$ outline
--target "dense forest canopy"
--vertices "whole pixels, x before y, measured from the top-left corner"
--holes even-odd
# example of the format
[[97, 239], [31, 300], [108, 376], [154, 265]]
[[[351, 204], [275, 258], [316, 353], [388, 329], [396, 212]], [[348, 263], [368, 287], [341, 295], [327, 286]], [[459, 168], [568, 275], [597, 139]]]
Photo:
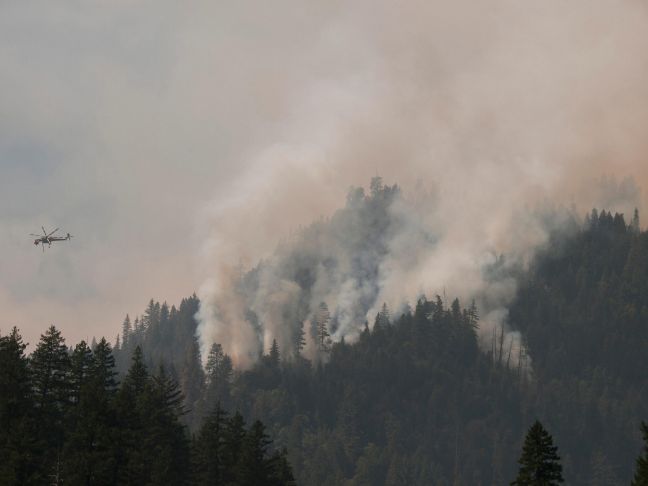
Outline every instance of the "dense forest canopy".
[[[304, 344], [300, 335], [287, 348], [275, 344], [266, 349], [263, 357], [250, 371], [236, 371], [221, 346], [215, 344], [208, 357], [213, 364], [203, 376], [194, 333], [196, 324], [191, 315], [197, 303], [193, 296], [180, 306], [186, 313], [174, 311], [174, 323], [164, 318], [156, 331], [146, 331], [141, 323], [129, 336], [159, 356], [176, 356], [174, 367], [182, 383], [193, 383], [195, 402], [189, 406], [198, 417], [216, 401], [267, 423], [281, 444], [286, 446], [298, 480], [305, 484], [383, 484], [378, 478], [391, 478], [386, 484], [449, 484], [459, 478], [467, 484], [503, 484], [515, 476], [516, 460], [525, 430], [534, 418], [542, 418], [562, 450], [565, 477], [570, 484], [626, 484], [631, 476], [640, 442], [638, 423], [648, 415], [648, 385], [644, 367], [648, 343], [645, 311], [648, 293], [642, 290], [648, 280], [648, 233], [640, 230], [637, 214], [627, 223], [622, 215], [595, 211], [568, 231], [555, 232], [528, 269], [503, 269], [514, 273], [520, 288], [510, 308], [509, 326], [521, 333], [529, 362], [514, 360], [499, 334], [478, 347], [479, 310], [469, 303], [449, 302], [442, 297], [422, 298], [408, 311], [397, 313], [383, 307], [373, 322], [364, 324], [357, 343], [330, 342], [326, 364], [296, 354]], [[181, 358], [177, 338], [153, 338], [153, 334], [176, 336], [186, 332], [186, 352]], [[149, 319], [153, 302], [140, 322]]]
[[[392, 310], [384, 303], [370, 323], [358, 312], [354, 317], [358, 331], [354, 341], [335, 333], [340, 325], [339, 309], [321, 299], [314, 310], [296, 316], [299, 306], [282, 314], [291, 333], [289, 341], [275, 339], [258, 349], [253, 366], [241, 370], [218, 341], [202, 354], [197, 336], [199, 299], [194, 295], [183, 300], [177, 307], [151, 300], [142, 316], [126, 317], [113, 350], [107, 341], [67, 348], [57, 330], [51, 327], [28, 358], [16, 330], [2, 337], [2, 356], [18, 356], [10, 371], [3, 367], [3, 388], [11, 385], [0, 410], [4, 425], [20, 408], [16, 425], [3, 428], [2, 448], [13, 453], [14, 471], [25, 471], [20, 450], [39, 450], [40, 475], [52, 474], [53, 466], [69, 472], [78, 468], [61, 460], [61, 453], [83, 447], [87, 423], [108, 437], [118, 422], [143, 435], [105, 439], [135, 445], [141, 440], [180, 450], [168, 467], [210, 475], [205, 448], [211, 444], [206, 429], [221, 430], [241, 421], [253, 424], [249, 432], [267, 453], [268, 472], [288, 484], [293, 473], [298, 484], [398, 485], [427, 484], [506, 484], [515, 478], [525, 432], [537, 418], [550, 430], [560, 451], [563, 477], [571, 485], [629, 484], [641, 443], [639, 424], [648, 417], [648, 377], [644, 370], [648, 347], [648, 232], [641, 231], [637, 212], [627, 223], [623, 215], [593, 211], [580, 224], [574, 219], [570, 232], [555, 231], [527, 268], [494, 264], [488, 271], [514, 277], [520, 286], [509, 308], [508, 328], [519, 333], [521, 346], [514, 351], [502, 334], [480, 335], [480, 307], [444, 296], [419, 296], [412, 305]], [[299, 283], [302, 303], [313, 289], [306, 262], [317, 253], [287, 253], [283, 267]], [[109, 445], [94, 451], [97, 467], [121, 476], [129, 470], [130, 458], [108, 458]], [[242, 277], [243, 292], [259, 286], [264, 262]], [[34, 431], [34, 420], [47, 420], [54, 425], [44, 438]], [[165, 418], [161, 430], [147, 422], [150, 416]], [[348, 204], [379, 204], [359, 193], [362, 200]], [[260, 317], [251, 308], [248, 318], [259, 326]], [[266, 434], [275, 440], [271, 449], [266, 445]], [[375, 254], [386, 251], [377, 239]], [[390, 197], [397, 197], [397, 188], [388, 188]], [[376, 303], [358, 303], [363, 311]], [[127, 474], [155, 474], [154, 469]], [[51, 362], [58, 372], [45, 372]]]
[[192, 438], [180, 419], [185, 415], [184, 398], [177, 383], [162, 365], [154, 375], [148, 370], [140, 346], [135, 347], [129, 368], [118, 384], [111, 345], [104, 339], [90, 347], [84, 341], [68, 349], [60, 332], [52, 325], [42, 336], [31, 356], [25, 356], [25, 346], [16, 327], [8, 335], [0, 337], [0, 485], [144, 485], [216, 485], [220, 484], [286, 486], [294, 484], [293, 474], [284, 451], [275, 450], [263, 424], [257, 420], [248, 428], [242, 416], [237, 412], [230, 417], [216, 404]]

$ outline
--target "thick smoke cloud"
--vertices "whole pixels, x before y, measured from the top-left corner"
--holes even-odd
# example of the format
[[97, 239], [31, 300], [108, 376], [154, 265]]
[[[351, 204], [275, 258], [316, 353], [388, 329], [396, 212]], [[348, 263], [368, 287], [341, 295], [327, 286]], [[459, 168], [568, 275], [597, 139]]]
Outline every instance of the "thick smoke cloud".
[[[242, 366], [249, 365], [273, 338], [286, 345], [295, 326], [282, 319], [282, 308], [292, 306], [299, 293], [286, 273], [279, 239], [296, 253], [306, 241], [298, 239], [291, 248], [289, 235], [316, 218], [330, 218], [345, 199], [348, 187], [364, 185], [375, 174], [404, 187], [404, 199], [390, 207], [391, 221], [398, 222], [385, 242], [389, 251], [380, 259], [375, 280], [350, 279], [344, 251], [328, 256], [337, 262], [337, 272], [320, 271], [314, 278], [312, 299], [302, 305], [311, 316], [320, 299], [327, 302], [339, 320], [335, 338], [352, 337], [365, 318], [348, 311], [356, 302], [371, 302], [365, 316], [371, 320], [383, 301], [393, 308], [422, 294], [477, 299], [482, 308], [482, 329], [486, 336], [506, 322], [506, 305], [515, 296], [516, 284], [512, 278], [491, 279], [483, 272], [503, 253], [509, 263], [524, 265], [547, 239], [547, 219], [537, 216], [536, 207], [568, 207], [580, 215], [593, 206], [627, 212], [643, 205], [638, 187], [646, 181], [646, 140], [641, 133], [648, 125], [647, 11], [639, 2], [575, 1], [521, 2], [505, 1], [478, 4], [471, 2], [364, 2], [332, 7], [313, 26], [317, 36], [307, 42], [308, 64], [285, 57], [286, 82], [296, 81], [290, 69], [302, 70], [289, 98], [282, 100], [288, 108], [271, 143], [250, 152], [251, 168], [228, 193], [217, 196], [203, 216], [209, 231], [202, 253], [209, 278], [199, 293], [203, 300], [200, 334], [204, 350], [212, 341], [220, 341]], [[252, 268], [264, 258], [250, 307], [259, 319], [251, 323], [237, 299], [241, 270]], [[349, 227], [344, 237], [353, 241], [357, 227]], [[321, 255], [338, 247], [322, 243]]]
[[[61, 327], [69, 342], [118, 332], [125, 312], [137, 313], [151, 297], [175, 302], [201, 287], [205, 314], [201, 336], [205, 347], [217, 337], [230, 347], [249, 339], [261, 345], [282, 330], [273, 326], [285, 300], [293, 300], [296, 289], [287, 282], [273, 287], [280, 270], [270, 257], [282, 238], [287, 245], [301, 227], [342, 207], [349, 187], [366, 185], [374, 174], [402, 186], [413, 231], [431, 232], [438, 239], [434, 252], [418, 252], [418, 241], [405, 232], [390, 240], [392, 256], [381, 263], [377, 302], [411, 300], [420, 292], [465, 296], [484, 290], [480, 268], [499, 251], [528, 258], [545, 233], [525, 212], [537, 202], [575, 203], [583, 212], [593, 205], [614, 205], [627, 212], [640, 196], [635, 187], [646, 187], [648, 168], [644, 162], [648, 113], [648, 34], [645, 4], [633, 0], [519, 1], [469, 2], [465, 0], [321, 2], [282, 0], [264, 4], [245, 0], [181, 3], [166, 0], [30, 1], [0, 4], [0, 302], [4, 318], [0, 332], [16, 323], [32, 344], [50, 322]], [[266, 259], [263, 281], [268, 283], [254, 304], [263, 331], [237, 326], [245, 306], [231, 294], [231, 277], [255, 266], [260, 258]], [[77, 237], [70, 246], [39, 255], [25, 236], [43, 224], [67, 228]], [[331, 304], [375, 291], [343, 281]], [[616, 184], [599, 182], [616, 174]], [[502, 296], [513, 293], [503, 282]], [[636, 185], [621, 182], [633, 175]], [[220, 318], [213, 317], [217, 302]]]

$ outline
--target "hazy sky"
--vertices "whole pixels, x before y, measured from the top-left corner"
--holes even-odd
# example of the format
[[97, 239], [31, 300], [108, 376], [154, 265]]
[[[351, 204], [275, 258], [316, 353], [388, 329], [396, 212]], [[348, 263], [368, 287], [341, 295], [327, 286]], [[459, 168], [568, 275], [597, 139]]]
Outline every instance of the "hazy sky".
[[[645, 3], [636, 0], [454, 1], [212, 1], [187, 2], [122, 0], [12, 1], [0, 2], [0, 331], [17, 324], [32, 343], [50, 322], [62, 328], [69, 342], [104, 334], [114, 340], [125, 314], [141, 312], [150, 297], [173, 303], [199, 289], [207, 277], [217, 275], [218, 263], [258, 258], [284, 233], [341, 204], [348, 185], [362, 184], [378, 172], [389, 181], [412, 185], [418, 180], [440, 187], [444, 207], [479, 220], [480, 212], [523, 201], [530, 192], [571, 201], [600, 201], [590, 183], [602, 174], [632, 175], [645, 188], [648, 115], [648, 18]], [[27, 235], [43, 226], [71, 232], [75, 238], [41, 254]], [[480, 193], [483, 197], [465, 200], [461, 192]]]

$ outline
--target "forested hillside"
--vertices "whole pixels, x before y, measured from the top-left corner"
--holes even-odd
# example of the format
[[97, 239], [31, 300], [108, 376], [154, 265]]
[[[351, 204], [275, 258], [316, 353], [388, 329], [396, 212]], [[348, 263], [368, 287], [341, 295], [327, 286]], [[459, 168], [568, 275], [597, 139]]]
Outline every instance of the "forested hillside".
[[[479, 347], [479, 308], [452, 300], [420, 297], [413, 307], [393, 317], [386, 305], [364, 329], [355, 343], [333, 342], [328, 336], [332, 320], [323, 302], [310, 328], [299, 334], [287, 351], [274, 342], [251, 369], [240, 372], [217, 342], [202, 360], [196, 335], [199, 302], [195, 295], [183, 300], [178, 307], [151, 301], [141, 316], [126, 319], [113, 351], [107, 341], [68, 348], [56, 328], [49, 329], [28, 357], [17, 331], [1, 337], [2, 379], [2, 478], [18, 478], [32, 484], [57, 474], [81, 481], [80, 477], [110, 478], [106, 485], [160, 475], [189, 482], [210, 477], [213, 457], [231, 458], [232, 444], [209, 451], [210, 444], [222, 444], [236, 436], [249, 448], [248, 458], [256, 457], [252, 450], [265, 450], [266, 471], [276, 474], [278, 484], [290, 484], [290, 463], [298, 484], [325, 485], [508, 484], [516, 475], [518, 457], [526, 429], [538, 418], [551, 432], [560, 454], [566, 482], [577, 485], [629, 484], [641, 443], [639, 424], [648, 414], [648, 234], [639, 230], [638, 214], [627, 225], [622, 215], [595, 211], [567, 237], [556, 232], [526, 271], [515, 270], [520, 287], [510, 309], [509, 326], [521, 332], [529, 362], [520, 361], [496, 345]], [[313, 362], [301, 355], [306, 331], [317, 339], [319, 360]], [[215, 469], [220, 478], [249, 471], [249, 467], [232, 463]], [[270, 448], [263, 423], [276, 443]], [[255, 424], [246, 432], [242, 421]], [[273, 452], [287, 449], [286, 456]]]
[[584, 484], [588, 481], [587, 472], [599, 471], [607, 479], [597, 484], [614, 484], [619, 479], [628, 484], [634, 463], [633, 456], [639, 444], [639, 420], [648, 418], [648, 232], [639, 231], [639, 216], [636, 212], [628, 225], [622, 215], [593, 211], [586, 219], [582, 229], [569, 239], [555, 238], [538, 257], [532, 268], [523, 279], [517, 298], [510, 310], [510, 323], [523, 332], [533, 361], [534, 377], [533, 393], [528, 399], [538, 413], [546, 417], [564, 454], [568, 472]]
[[222, 484], [288, 486], [295, 482], [284, 452], [274, 450], [262, 423], [256, 420], [248, 429], [242, 416], [237, 412], [230, 417], [218, 407], [214, 407], [202, 423], [198, 433], [191, 436], [180, 420], [185, 413], [182, 394], [175, 380], [168, 375], [163, 367], [153, 374], [146, 367], [140, 347], [135, 347], [128, 372], [117, 382], [111, 346], [104, 338], [91, 348], [84, 341], [69, 349], [60, 332], [52, 325], [42, 336], [31, 356], [24, 355], [26, 346], [15, 327], [7, 336], [0, 336], [0, 484], [5, 485], [208, 485]]
[[532, 365], [526, 369], [500, 351], [480, 351], [477, 338], [478, 310], [472, 306], [463, 309], [458, 301], [447, 303], [440, 298], [421, 298], [409, 312], [392, 318], [386, 306], [355, 343], [331, 343], [327, 363], [313, 363], [275, 345], [249, 371], [237, 372], [219, 344], [213, 345], [205, 372], [200, 366], [193, 316], [198, 304], [195, 296], [183, 301], [178, 309], [151, 301], [143, 317], [125, 323], [126, 334], [116, 355], [124, 370], [133, 345], [142, 343], [152, 366], [163, 361], [183, 385], [191, 413], [186, 420], [194, 428], [218, 401], [228, 410], [240, 409], [246, 418], [263, 420], [280, 445], [286, 447], [299, 484], [480, 484], [505, 484], [515, 476], [516, 462], [526, 428], [538, 417], [552, 432], [563, 459], [565, 479], [571, 484], [628, 484], [640, 446], [639, 423], [648, 416], [648, 377], [644, 370], [648, 347], [648, 233], [639, 231], [638, 215], [627, 225], [622, 215], [594, 212], [568, 237], [556, 234], [537, 257], [529, 270], [515, 276], [521, 281], [518, 295], [510, 310], [509, 326], [521, 330]]

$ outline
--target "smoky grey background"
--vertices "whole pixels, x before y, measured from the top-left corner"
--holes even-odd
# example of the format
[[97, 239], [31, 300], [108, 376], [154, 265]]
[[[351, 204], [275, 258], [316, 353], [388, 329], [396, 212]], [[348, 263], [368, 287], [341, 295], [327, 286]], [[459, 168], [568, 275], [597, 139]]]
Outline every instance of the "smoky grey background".
[[[525, 207], [549, 201], [583, 208], [606, 205], [626, 212], [644, 202], [637, 187], [646, 187], [648, 168], [645, 161], [648, 120], [648, 20], [645, 2], [632, 1], [463, 1], [253, 2], [83, 1], [4, 1], [0, 6], [0, 302], [3, 315], [2, 330], [17, 324], [32, 343], [50, 322], [60, 326], [70, 341], [118, 333], [124, 314], [140, 312], [150, 297], [174, 302], [196, 290], [208, 301], [218, 301], [231, 268], [269, 256], [281, 237], [342, 205], [349, 185], [365, 185], [378, 173], [388, 182], [435, 193], [432, 225], [446, 228], [443, 251], [421, 256], [420, 275], [408, 271], [399, 276], [397, 263], [384, 285], [386, 295], [438, 288], [441, 281], [467, 295], [481, 287], [479, 281], [466, 290], [454, 279], [489, 249], [531, 252], [543, 239], [542, 231], [519, 215]], [[43, 225], [71, 232], [77, 237], [42, 254], [26, 236]], [[205, 347], [217, 332], [206, 322]], [[616, 183], [601, 182], [601, 177], [615, 173]], [[438, 269], [430, 280], [428, 264]]]

